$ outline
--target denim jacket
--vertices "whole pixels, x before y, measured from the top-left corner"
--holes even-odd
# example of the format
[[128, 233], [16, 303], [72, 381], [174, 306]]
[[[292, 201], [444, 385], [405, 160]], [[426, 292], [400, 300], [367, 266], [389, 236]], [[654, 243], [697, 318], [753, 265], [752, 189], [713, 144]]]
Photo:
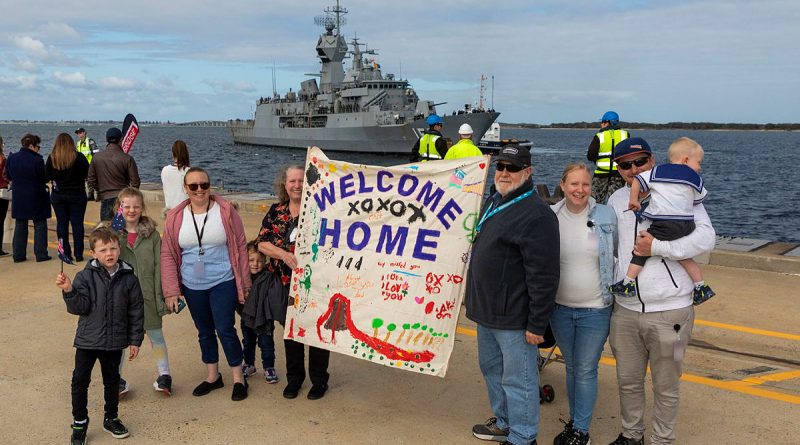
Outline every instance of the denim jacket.
[[[617, 218], [615, 212], [611, 207], [596, 203], [595, 199], [590, 197], [589, 200], [589, 212], [588, 217], [591, 229], [598, 236], [599, 244], [599, 258], [600, 280], [603, 301], [604, 307], [610, 306], [613, 302], [613, 297], [608, 288], [614, 283], [616, 263], [617, 229]], [[550, 207], [557, 214], [565, 204], [565, 200], [562, 200]]]

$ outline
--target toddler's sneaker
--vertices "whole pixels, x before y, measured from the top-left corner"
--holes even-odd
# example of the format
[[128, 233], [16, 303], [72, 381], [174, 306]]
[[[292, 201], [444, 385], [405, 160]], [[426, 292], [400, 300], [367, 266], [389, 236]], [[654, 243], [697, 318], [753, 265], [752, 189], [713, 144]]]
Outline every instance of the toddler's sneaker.
[[255, 374], [256, 374], [257, 370], [255, 366], [254, 365], [250, 365], [243, 363], [242, 366], [242, 371], [245, 378], [247, 378]]
[[120, 378], [119, 387], [119, 398], [120, 400], [124, 398], [127, 393], [132, 389], [132, 386], [124, 379]]
[[122, 423], [118, 417], [112, 418], [108, 418], [104, 419], [103, 426], [104, 431], [109, 432], [114, 438], [118, 439], [122, 439], [127, 437], [130, 435], [128, 430]]
[[274, 384], [278, 382], [279, 378], [276, 371], [274, 367], [269, 367], [265, 369], [265, 379], [267, 383]]
[[693, 304], [698, 305], [704, 302], [713, 297], [715, 293], [708, 285], [704, 284], [705, 285], [695, 287], [693, 291]]
[[84, 423], [80, 424], [75, 422], [74, 421], [71, 426], [72, 432], [70, 445], [86, 445], [87, 441], [88, 420]]
[[614, 284], [609, 287], [609, 291], [616, 296], [625, 297], [631, 297], [636, 295], [636, 291], [635, 282], [631, 281], [624, 285], [624, 280], [621, 280]]
[[155, 390], [163, 393], [170, 397], [171, 393], [172, 380], [170, 375], [160, 375], [154, 383], [153, 385]]

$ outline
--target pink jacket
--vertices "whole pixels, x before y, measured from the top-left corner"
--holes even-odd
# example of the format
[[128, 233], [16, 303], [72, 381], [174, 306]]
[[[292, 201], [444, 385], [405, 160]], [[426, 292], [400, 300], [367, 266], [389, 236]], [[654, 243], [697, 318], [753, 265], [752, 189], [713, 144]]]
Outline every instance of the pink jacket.
[[[212, 195], [211, 198], [220, 208], [221, 217], [226, 235], [228, 252], [237, 287], [239, 300], [243, 301], [247, 296], [251, 287], [251, 282], [246, 245], [247, 241], [243, 224], [237, 212], [229, 202], [217, 195]], [[160, 256], [161, 283], [164, 297], [171, 297], [183, 295], [180, 288], [181, 282], [180, 272], [182, 260], [182, 252], [178, 239], [182, 223], [184, 209], [189, 203], [188, 199], [182, 202], [168, 212], [166, 218]]]

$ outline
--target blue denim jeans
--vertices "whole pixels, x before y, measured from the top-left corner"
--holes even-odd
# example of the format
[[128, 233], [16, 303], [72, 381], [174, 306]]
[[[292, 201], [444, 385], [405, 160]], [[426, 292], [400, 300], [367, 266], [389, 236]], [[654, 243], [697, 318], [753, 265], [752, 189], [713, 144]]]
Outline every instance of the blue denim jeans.
[[[29, 229], [28, 228], [29, 220], [15, 219], [15, 228], [12, 241], [12, 247], [13, 259], [16, 261], [22, 261], [26, 259], [27, 255], [27, 250]], [[47, 234], [47, 220], [33, 220], [34, 232], [34, 252], [36, 259], [43, 259], [48, 257]]]
[[56, 227], [57, 237], [63, 240], [64, 253], [69, 258], [73, 258], [73, 251], [69, 236], [69, 227], [71, 224], [74, 246], [74, 258], [83, 258], [84, 254], [84, 227], [83, 223], [87, 204], [86, 194], [82, 192], [74, 193], [57, 193], [55, 192], [51, 194], [51, 202], [56, 218]]
[[540, 401], [539, 393], [538, 350], [537, 346], [525, 342], [525, 330], [504, 330], [488, 328], [479, 324], [477, 328], [477, 337], [480, 368], [485, 380], [491, 406], [499, 428], [509, 428], [508, 441], [516, 445], [527, 445], [535, 440], [538, 432]]
[[241, 324], [244, 362], [249, 365], [255, 365], [255, 352], [257, 344], [261, 352], [261, 358], [263, 369], [275, 367], [275, 345], [272, 333], [266, 333], [258, 334], [253, 330]]
[[182, 285], [182, 290], [192, 317], [198, 332], [198, 339], [201, 349], [202, 361], [207, 364], [218, 363], [219, 359], [217, 336], [219, 338], [229, 366], [240, 366], [243, 360], [243, 351], [234, 325], [235, 317], [235, 309], [238, 302], [237, 291], [235, 280], [229, 280], [205, 290], [192, 290]]
[[116, 197], [113, 198], [103, 199], [100, 206], [100, 221], [110, 221], [114, 219], [115, 213], [114, 205], [116, 201]]
[[598, 365], [609, 330], [612, 307], [600, 308], [573, 308], [557, 304], [549, 321], [559, 348], [564, 358], [566, 369], [566, 382], [569, 404], [570, 417], [573, 422], [573, 427], [581, 432], [588, 433], [597, 396]]

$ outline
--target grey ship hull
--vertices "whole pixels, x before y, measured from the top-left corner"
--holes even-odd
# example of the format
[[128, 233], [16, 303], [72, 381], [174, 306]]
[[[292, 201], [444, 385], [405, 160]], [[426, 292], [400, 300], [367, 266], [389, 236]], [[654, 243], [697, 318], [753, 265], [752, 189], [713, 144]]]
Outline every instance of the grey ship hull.
[[[337, 128], [277, 128], [277, 121], [271, 122], [258, 119], [254, 121], [233, 121], [228, 125], [235, 143], [240, 144], [257, 145], [305, 149], [310, 146], [317, 146], [327, 151], [361, 152], [370, 153], [409, 153], [414, 144], [424, 130], [428, 128], [425, 121], [421, 119], [409, 124], [377, 126], [344, 126]], [[474, 131], [473, 139], [476, 144], [500, 114], [496, 112], [473, 112], [461, 114], [443, 116], [444, 122], [443, 135], [455, 143], [458, 139], [457, 129], [464, 123], [469, 123]], [[338, 120], [346, 119], [357, 123], [359, 113], [338, 114]]]

